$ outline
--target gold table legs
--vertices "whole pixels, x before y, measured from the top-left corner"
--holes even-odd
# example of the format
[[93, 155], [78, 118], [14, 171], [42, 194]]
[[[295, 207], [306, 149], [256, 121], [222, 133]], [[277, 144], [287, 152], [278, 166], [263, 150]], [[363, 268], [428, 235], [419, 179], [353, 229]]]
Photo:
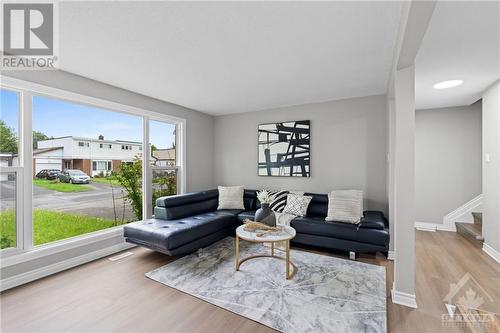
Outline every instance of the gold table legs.
[[[290, 259], [290, 240], [285, 240], [285, 257], [277, 256], [273, 253], [275, 252], [274, 245], [275, 242], [271, 242], [271, 255], [263, 254], [255, 255], [240, 259], [239, 238], [236, 234], [235, 243], [235, 247], [236, 251], [235, 256], [235, 270], [238, 271], [242, 263], [250, 259], [268, 257], [283, 260], [285, 261], [286, 268], [285, 269], [285, 276], [287, 280], [292, 279], [296, 272], [297, 268], [294, 263]], [[292, 271], [289, 269], [292, 268]]]

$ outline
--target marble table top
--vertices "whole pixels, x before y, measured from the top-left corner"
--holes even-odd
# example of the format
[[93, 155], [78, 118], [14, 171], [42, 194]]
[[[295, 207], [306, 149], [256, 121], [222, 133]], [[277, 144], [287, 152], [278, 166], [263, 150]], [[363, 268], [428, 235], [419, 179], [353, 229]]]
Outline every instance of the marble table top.
[[270, 231], [259, 237], [256, 232], [248, 231], [244, 230], [245, 225], [241, 225], [236, 229], [236, 233], [240, 238], [248, 241], [257, 242], [276, 242], [288, 240], [295, 238], [296, 233], [295, 229], [289, 226], [281, 225], [277, 225], [282, 229], [277, 231]]

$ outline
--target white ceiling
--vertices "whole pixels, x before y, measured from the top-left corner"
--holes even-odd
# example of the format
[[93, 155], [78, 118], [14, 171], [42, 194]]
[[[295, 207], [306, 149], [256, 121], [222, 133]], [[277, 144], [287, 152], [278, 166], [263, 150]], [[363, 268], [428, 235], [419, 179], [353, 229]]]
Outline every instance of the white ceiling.
[[[471, 1], [439, 1], [436, 6], [428, 29], [416, 59], [416, 109], [424, 109], [464, 105], [468, 105], [478, 100], [485, 89], [500, 78], [500, 2], [496, 1], [487, 2]], [[438, 82], [452, 79], [461, 79], [465, 82], [459, 87], [443, 90], [434, 90], [433, 85]]]
[[401, 9], [401, 2], [368, 2], [125, 2], [60, 2], [60, 69], [163, 100], [215, 115], [226, 114], [385, 93], [391, 68]]

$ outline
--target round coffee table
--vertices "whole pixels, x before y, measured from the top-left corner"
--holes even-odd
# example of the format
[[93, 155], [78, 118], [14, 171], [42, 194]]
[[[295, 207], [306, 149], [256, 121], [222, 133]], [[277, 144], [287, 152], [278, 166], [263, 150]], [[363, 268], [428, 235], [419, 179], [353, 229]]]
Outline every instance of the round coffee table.
[[[248, 231], [244, 230], [245, 225], [241, 225], [236, 230], [236, 238], [235, 242], [236, 254], [236, 270], [238, 271], [242, 263], [248, 260], [256, 258], [268, 257], [285, 260], [286, 270], [286, 279], [292, 279], [298, 268], [290, 261], [290, 240], [294, 238], [296, 234], [295, 229], [289, 226], [280, 226], [282, 230], [266, 233], [258, 237], [256, 232]], [[255, 255], [240, 259], [239, 248], [239, 243], [240, 239], [255, 243], [271, 243], [271, 254], [263, 254]], [[285, 242], [285, 257], [277, 256], [273, 253], [275, 252], [274, 246], [276, 242]]]

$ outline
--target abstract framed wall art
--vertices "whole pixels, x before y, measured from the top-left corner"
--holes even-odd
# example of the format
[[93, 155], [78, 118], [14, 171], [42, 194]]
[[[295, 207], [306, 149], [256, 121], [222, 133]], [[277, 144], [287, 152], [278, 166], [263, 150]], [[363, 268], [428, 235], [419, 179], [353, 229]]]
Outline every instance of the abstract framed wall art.
[[258, 125], [258, 176], [264, 176], [301, 177], [310, 177], [310, 120], [305, 120], [301, 121], [291, 121]]

